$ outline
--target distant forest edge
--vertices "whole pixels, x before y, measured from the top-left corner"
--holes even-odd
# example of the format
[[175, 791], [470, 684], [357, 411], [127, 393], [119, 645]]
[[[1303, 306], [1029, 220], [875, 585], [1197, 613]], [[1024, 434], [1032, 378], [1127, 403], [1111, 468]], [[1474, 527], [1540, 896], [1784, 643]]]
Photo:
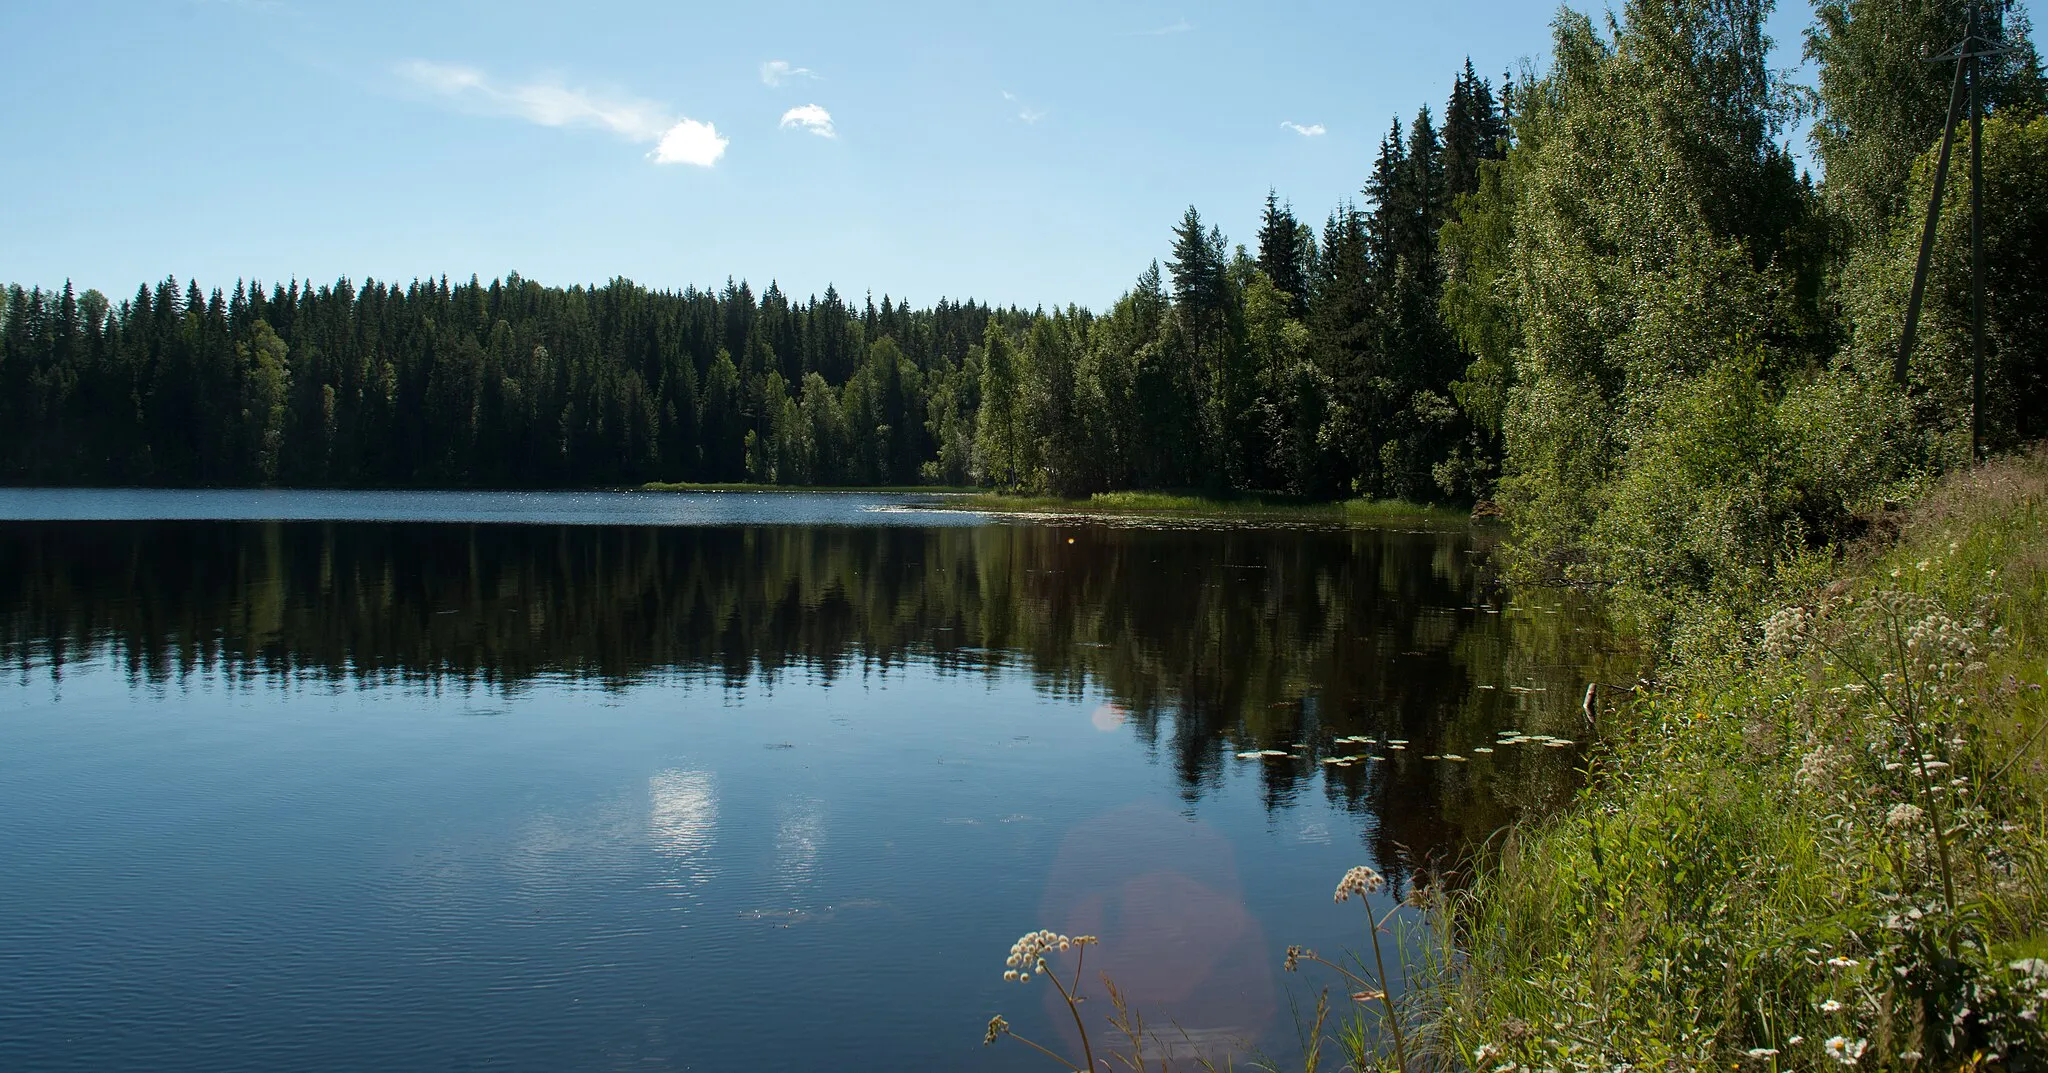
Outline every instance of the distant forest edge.
[[[1443, 501], [1498, 500], [1527, 566], [1614, 589], [1663, 593], [1750, 588], [1788, 554], [1827, 543], [1874, 503], [1969, 457], [1968, 128], [1948, 187], [1919, 343], [1905, 386], [1891, 378], [1953, 70], [1921, 58], [1950, 50], [1967, 22], [1962, 0], [1824, 0], [1805, 44], [1820, 84], [1809, 96], [1767, 66], [1766, 0], [1631, 0], [1608, 21], [1559, 12], [1549, 68], [1491, 81], [1465, 63], [1440, 116], [1428, 106], [1387, 132], [1358, 204], [1339, 204], [1316, 228], [1271, 194], [1255, 241], [1235, 246], [1190, 206], [1168, 251], [1107, 311], [1002, 309], [976, 303], [791, 297], [776, 286], [654, 292], [625, 281], [562, 290], [523, 279], [233, 286], [231, 294], [169, 279], [116, 305], [96, 292], [8, 289], [0, 323], [0, 481], [35, 484], [552, 487], [678, 482], [982, 486], [1059, 495], [1165, 488]], [[1985, 62], [1983, 147], [1989, 363], [1984, 427], [1994, 450], [2048, 434], [2048, 95], [2023, 11], [1993, 2], [1990, 30], [2016, 47]], [[1801, 176], [1780, 137], [1804, 112], [1826, 181]]]

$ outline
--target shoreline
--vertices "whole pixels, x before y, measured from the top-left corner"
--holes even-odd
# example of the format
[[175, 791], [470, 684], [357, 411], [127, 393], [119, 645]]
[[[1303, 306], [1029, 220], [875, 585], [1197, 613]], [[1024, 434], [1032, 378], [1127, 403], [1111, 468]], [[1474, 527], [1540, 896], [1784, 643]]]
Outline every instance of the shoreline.
[[1051, 519], [1174, 519], [1219, 521], [1378, 524], [1399, 522], [1465, 526], [1489, 523], [1460, 510], [1399, 501], [1347, 500], [1324, 502], [1276, 501], [1256, 497], [1218, 498], [1151, 492], [1098, 493], [1086, 499], [1008, 495], [983, 491], [938, 508], [1019, 517]]
[[1719, 607], [1693, 609], [1711, 642], [1670, 656], [1660, 684], [1606, 708], [1590, 784], [1566, 811], [1511, 828], [1464, 894], [1423, 899], [1435, 938], [1425, 981], [1404, 998], [1405, 1019], [1443, 1069], [1720, 1068], [2005, 1068], [2004, 1058], [2048, 1052], [2048, 823], [2048, 453], [1989, 463], [1941, 482], [1905, 510], [1900, 528], [1795, 566], [1778, 583], [1774, 612], [1748, 622]]

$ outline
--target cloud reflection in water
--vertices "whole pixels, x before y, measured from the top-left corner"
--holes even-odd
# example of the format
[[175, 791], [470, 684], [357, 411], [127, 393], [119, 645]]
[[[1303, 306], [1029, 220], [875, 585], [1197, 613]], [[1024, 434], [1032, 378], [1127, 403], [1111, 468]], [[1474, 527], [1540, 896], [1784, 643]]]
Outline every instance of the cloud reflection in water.
[[683, 894], [708, 883], [718, 875], [712, 852], [717, 833], [718, 807], [714, 777], [711, 772], [668, 770], [649, 777], [649, 837], [653, 850], [671, 862], [672, 867], [662, 884]]

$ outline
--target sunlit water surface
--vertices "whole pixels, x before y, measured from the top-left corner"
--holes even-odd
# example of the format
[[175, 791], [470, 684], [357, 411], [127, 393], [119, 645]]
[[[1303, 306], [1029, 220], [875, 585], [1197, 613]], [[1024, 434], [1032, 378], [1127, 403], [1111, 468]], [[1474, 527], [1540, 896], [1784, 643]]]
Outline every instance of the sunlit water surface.
[[991, 1014], [1059, 1048], [1071, 1042], [1042, 985], [1001, 981], [1009, 943], [1038, 926], [1102, 936], [1088, 967], [1110, 973], [1175, 1049], [1286, 1056], [1325, 976], [1281, 971], [1286, 946], [1360, 947], [1362, 911], [1329, 898], [1346, 867], [1369, 862], [1404, 883], [1475, 844], [1521, 810], [1550, 807], [1571, 788], [1583, 685], [1622, 665], [1590, 616], [1546, 601], [1509, 605], [1488, 579], [1485, 535], [1456, 531], [1036, 524], [925, 510], [930, 498], [862, 495], [5, 492], [0, 503], [0, 1070], [489, 1069], [493, 1070], [1038, 1069], [1046, 1060], [1009, 1041], [980, 1045]]

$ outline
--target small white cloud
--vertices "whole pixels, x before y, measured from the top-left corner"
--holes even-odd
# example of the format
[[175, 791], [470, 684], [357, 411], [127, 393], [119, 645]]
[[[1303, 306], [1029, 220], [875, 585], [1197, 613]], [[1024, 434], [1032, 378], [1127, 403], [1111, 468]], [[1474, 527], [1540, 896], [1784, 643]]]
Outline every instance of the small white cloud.
[[1184, 19], [1172, 24], [1147, 30], [1133, 31], [1124, 36], [1159, 37], [1190, 33], [1194, 28], [1189, 22]]
[[760, 69], [760, 77], [763, 83], [771, 87], [777, 87], [794, 78], [801, 77], [815, 79], [819, 76], [807, 68], [797, 67], [785, 60], [773, 60], [762, 63]]
[[1001, 97], [1005, 102], [1020, 105], [1017, 116], [1024, 123], [1034, 125], [1049, 114], [1047, 110], [1024, 104], [1018, 95], [1008, 90], [1001, 90]]
[[497, 85], [481, 71], [469, 67], [416, 60], [400, 66], [399, 74], [417, 85], [474, 110], [520, 118], [539, 125], [553, 127], [587, 127], [607, 130], [634, 141], [655, 141], [675, 120], [657, 103], [624, 95], [603, 93], [547, 80], [508, 86]]
[[1305, 137], [1317, 137], [1325, 135], [1328, 130], [1321, 124], [1313, 124], [1305, 125], [1289, 121], [1283, 121], [1280, 126]]
[[808, 104], [790, 109], [782, 115], [779, 126], [783, 129], [798, 128], [825, 138], [835, 138], [836, 132], [832, 118], [827, 110], [815, 104]]
[[555, 79], [510, 85], [499, 85], [483, 72], [466, 66], [415, 60], [398, 67], [399, 76], [463, 109], [485, 114], [509, 116], [547, 127], [579, 127], [605, 130], [630, 141], [657, 144], [651, 157], [660, 163], [685, 162], [709, 166], [721, 156], [728, 140], [718, 136], [712, 124], [677, 116], [658, 103], [631, 96], [568, 86]]
[[713, 124], [683, 118], [663, 134], [656, 148], [650, 156], [657, 164], [688, 164], [703, 167], [711, 167], [722, 157], [730, 140], [720, 135]]
[[453, 97], [467, 90], [478, 89], [484, 86], [484, 76], [476, 70], [456, 65], [438, 64], [421, 60], [414, 60], [400, 66], [398, 70], [402, 76], [425, 88]]

